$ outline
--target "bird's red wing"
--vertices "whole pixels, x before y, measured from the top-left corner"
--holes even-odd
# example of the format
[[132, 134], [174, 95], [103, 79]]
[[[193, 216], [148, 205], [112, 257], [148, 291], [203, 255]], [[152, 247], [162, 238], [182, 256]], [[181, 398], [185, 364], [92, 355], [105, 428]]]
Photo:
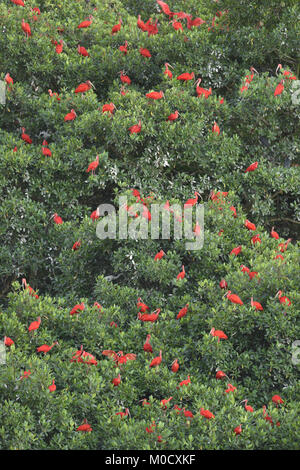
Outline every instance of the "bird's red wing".
[[107, 356], [110, 357], [114, 357], [115, 359], [116, 355], [116, 352], [111, 350], [104, 350], [102, 353], [102, 354]]
[[129, 360], [134, 360], [136, 359], [136, 355], [132, 353], [128, 353], [124, 356]]

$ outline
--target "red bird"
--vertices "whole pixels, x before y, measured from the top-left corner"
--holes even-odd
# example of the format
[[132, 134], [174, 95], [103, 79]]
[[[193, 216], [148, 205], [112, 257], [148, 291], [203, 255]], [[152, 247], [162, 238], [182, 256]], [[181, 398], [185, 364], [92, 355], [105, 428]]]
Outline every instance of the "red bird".
[[32, 140], [29, 136], [29, 135], [25, 133], [25, 129], [26, 131], [25, 127], [22, 127], [22, 132], [21, 136], [22, 140], [24, 140], [26, 143], [31, 144], [32, 144]]
[[183, 31], [183, 27], [181, 22], [179, 21], [173, 20], [172, 23], [172, 25], [175, 31]]
[[162, 98], [164, 97], [164, 93], [161, 91], [159, 92], [151, 92], [146, 94], [146, 97], [149, 99], [157, 100]]
[[162, 360], [162, 350], [160, 350], [160, 352], [159, 356], [158, 356], [153, 359], [152, 360], [149, 366], [150, 368], [153, 367], [157, 367], [161, 364]]
[[165, 63], [165, 67], [164, 76], [165, 74], [168, 78], [172, 79], [173, 75], [171, 71], [170, 72], [169, 67], [171, 67], [171, 65], [167, 63]]
[[164, 251], [162, 250], [161, 250], [155, 255], [154, 259], [155, 261], [160, 260], [161, 260], [164, 255], [166, 255]]
[[37, 352], [43, 352], [45, 354], [51, 350], [54, 346], [55, 345], [59, 344], [58, 343], [56, 340], [55, 342], [53, 342], [51, 346], [45, 344], [37, 348]]
[[240, 254], [242, 250], [242, 247], [240, 246], [236, 247], [230, 252], [230, 256], [232, 254], [236, 255], [236, 256]]
[[141, 19], [141, 15], [138, 15], [137, 23], [137, 27], [143, 31], [143, 32], [147, 31], [147, 28], [145, 24]]
[[195, 191], [194, 194], [196, 196], [195, 198], [191, 198], [186, 201], [184, 205], [184, 209], [185, 208], [192, 206], [195, 206], [193, 205], [197, 204], [198, 198], [200, 195], [201, 194]]
[[177, 79], [177, 80], [184, 81], [188, 81], [194, 79], [195, 75], [194, 76], [194, 72], [190, 73], [184, 73], [178, 76]]
[[196, 91], [198, 98], [202, 96], [204, 96], [206, 100], [212, 93], [212, 91], [211, 86], [208, 90], [203, 88], [199, 86], [202, 80], [200, 77], [196, 82]]
[[115, 351], [111, 350], [105, 350], [101, 353], [104, 355], [114, 359], [115, 364], [116, 362], [116, 367], [120, 365], [121, 364], [126, 364], [127, 360], [134, 360], [136, 359], [136, 355], [132, 353], [123, 354], [123, 351], [119, 351], [117, 354]]
[[220, 370], [218, 371], [217, 371], [216, 375], [216, 379], [222, 379], [228, 376], [222, 371]]
[[228, 287], [228, 285], [225, 279], [222, 279], [219, 284], [220, 288], [223, 289], [227, 289]]
[[14, 82], [12, 78], [8, 72], [5, 76], [5, 82], [6, 82], [8, 86], [8, 87], [9, 92], [12, 88], [12, 86]]
[[11, 347], [14, 343], [14, 342], [10, 337], [4, 336], [4, 345], [8, 347]]
[[78, 45], [78, 46], [77, 50], [79, 54], [85, 57], [89, 57], [89, 54], [87, 50], [82, 46]]
[[45, 147], [49, 145], [48, 144], [44, 139], [42, 146], [42, 152], [44, 156], [50, 156], [51, 158], [52, 153], [50, 149]]
[[56, 40], [54, 44], [56, 45], [56, 52], [57, 54], [61, 54], [63, 50], [63, 40], [60, 40], [60, 41], [58, 44]]
[[207, 419], [210, 419], [215, 418], [215, 415], [208, 410], [203, 409], [205, 408], [200, 408], [200, 414]]
[[255, 411], [252, 409], [254, 408], [249, 405], [247, 405], [248, 401], [248, 399], [246, 399], [242, 401], [245, 402], [245, 410], [251, 412]]
[[140, 121], [139, 119], [138, 124], [134, 125], [129, 128], [130, 134], [140, 133], [141, 131], [141, 119]]
[[125, 75], [124, 69], [123, 71], [120, 71], [120, 78], [122, 83], [125, 83], [129, 85], [131, 84], [131, 78], [130, 80], [129, 76]]
[[144, 303], [143, 303], [141, 298], [139, 297], [137, 300], [137, 306], [142, 313], [145, 313], [148, 309], [149, 311], [149, 307]]
[[54, 392], [56, 389], [55, 380], [53, 379], [52, 383], [48, 388], [50, 392]]
[[73, 121], [77, 116], [76, 112], [75, 112], [73, 108], [70, 113], [66, 114], [64, 118], [64, 121]]
[[210, 332], [211, 335], [215, 337], [218, 337], [218, 344], [220, 341], [220, 339], [228, 339], [227, 335], [221, 330], [215, 330], [215, 328], [213, 327]]
[[274, 395], [272, 398], [272, 402], [276, 404], [277, 407], [280, 404], [284, 403], [284, 402], [280, 396], [278, 395]]
[[188, 374], [188, 378], [184, 380], [179, 383], [179, 387], [177, 387], [177, 388], [181, 387], [185, 385], [187, 385], [191, 383], [190, 377]]
[[121, 419], [123, 419], [123, 418], [128, 416], [129, 412], [129, 409], [127, 408], [126, 407], [125, 412], [118, 412], [115, 414], [121, 416]]
[[28, 329], [29, 333], [31, 331], [37, 330], [39, 327], [41, 323], [41, 317], [38, 317], [36, 321], [34, 321], [29, 325]]
[[25, 6], [23, 0], [11, 0], [14, 4], [20, 6], [24, 7]]
[[173, 14], [170, 9], [167, 3], [164, 2], [160, 0], [157, 0], [158, 5], [161, 7], [163, 13], [169, 16], [172, 16]]
[[140, 48], [139, 51], [141, 55], [147, 58], [151, 58], [152, 57], [150, 51], [148, 49], [144, 48]]
[[178, 359], [175, 359], [172, 364], [171, 369], [173, 373], [177, 373], [178, 369], [179, 371], [179, 366]]
[[80, 303], [82, 304], [77, 304], [71, 309], [70, 314], [71, 316], [75, 314], [78, 314], [79, 312], [84, 310], [85, 308], [85, 307], [84, 303]]
[[245, 174], [247, 172], [251, 172], [256, 170], [258, 166], [258, 162], [257, 161], [253, 163], [245, 170]]
[[179, 113], [177, 109], [175, 112], [170, 114], [167, 119], [169, 121], [174, 121], [178, 119]]
[[55, 224], [60, 225], [64, 222], [63, 221], [61, 217], [57, 215], [59, 214], [55, 213], [52, 217], [53, 217], [53, 220]]
[[255, 309], [259, 311], [263, 311], [263, 307], [262, 306], [259, 302], [253, 301], [253, 297], [251, 297], [251, 306], [255, 308]]
[[226, 393], [234, 392], [236, 389], [236, 387], [229, 383], [228, 385], [227, 383], [228, 388], [225, 390], [225, 394]]
[[213, 134], [214, 133], [218, 133], [216, 134], [220, 135], [220, 129], [217, 123], [215, 121], [212, 129]]
[[284, 80], [281, 80], [279, 84], [277, 86], [274, 92], [274, 96], [277, 96], [281, 94], [284, 90], [284, 84], [283, 86]]
[[146, 338], [146, 340], [143, 346], [143, 348], [145, 352], [149, 352], [152, 353], [153, 351], [152, 347], [149, 342], [151, 337], [151, 336], [149, 333]]
[[96, 160], [90, 163], [87, 170], [85, 171], [88, 172], [92, 171], [93, 176], [95, 173], [95, 171], [99, 165], [99, 155], [97, 155], [96, 158]]
[[22, 23], [21, 25], [24, 32], [26, 36], [26, 39], [27, 37], [32, 35], [30, 27], [30, 25], [23, 20], [25, 19], [22, 19]]
[[183, 264], [182, 266], [182, 270], [177, 276], [177, 280], [179, 280], [184, 279], [185, 275], [185, 269]]
[[238, 426], [234, 429], [234, 431], [236, 435], [236, 436], [240, 434], [241, 434], [242, 430], [242, 426], [240, 425]]
[[183, 317], [187, 314], [189, 304], [187, 303], [185, 307], [180, 310], [176, 318], [179, 319]]
[[280, 303], [289, 306], [291, 305], [291, 302], [289, 298], [285, 296], [282, 296], [282, 292], [283, 291], [279, 290], [275, 297], [277, 297], [278, 296]]
[[91, 89], [91, 87], [94, 87], [92, 83], [89, 80], [84, 83], [82, 83], [75, 89], [75, 93], [77, 94], [80, 93], [84, 93]]
[[91, 426], [88, 424], [87, 419], [84, 419], [83, 424], [79, 426], [76, 430], [76, 431], [87, 432], [91, 432], [92, 430]]
[[248, 220], [246, 220], [244, 224], [245, 227], [250, 230], [255, 231], [256, 229], [256, 228], [255, 224], [252, 223]]
[[241, 299], [235, 294], [231, 294], [231, 291], [229, 291], [223, 296], [226, 296], [231, 302], [236, 304], [243, 305], [243, 303]]
[[112, 382], [114, 386], [119, 386], [121, 382], [121, 377], [120, 372], [118, 376], [118, 377], [113, 379]]
[[168, 408], [166, 406], [173, 398], [174, 397], [170, 397], [167, 399], [162, 399], [160, 402], [163, 409], [164, 409]]
[[73, 245], [72, 249], [73, 251], [77, 251], [80, 247], [81, 245], [81, 241], [76, 241]]
[[124, 55], [126, 55], [128, 51], [127, 50], [128, 45], [128, 41], [125, 41], [124, 45], [121, 45], [119, 48], [120, 51], [123, 52]]
[[89, 27], [92, 23], [93, 17], [90, 15], [87, 19], [80, 23], [77, 27], [78, 29], [85, 28]]
[[138, 319], [144, 322], [147, 321], [154, 323], [158, 318], [160, 311], [160, 309], [156, 309], [153, 313], [149, 314], [146, 313], [142, 314], [140, 313], [142, 312], [138, 312]]
[[274, 232], [274, 227], [272, 227], [270, 234], [272, 238], [279, 239], [279, 235], [275, 230]]
[[112, 27], [111, 34], [113, 35], [119, 32], [121, 28], [122, 23], [122, 19], [120, 17], [119, 19], [119, 23], [115, 25]]

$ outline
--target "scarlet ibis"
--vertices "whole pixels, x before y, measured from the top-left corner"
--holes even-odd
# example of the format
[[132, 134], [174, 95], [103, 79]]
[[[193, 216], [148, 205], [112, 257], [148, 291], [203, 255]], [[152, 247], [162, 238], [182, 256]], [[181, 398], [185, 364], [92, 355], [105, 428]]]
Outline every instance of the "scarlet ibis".
[[120, 372], [118, 376], [118, 377], [113, 379], [112, 382], [115, 387], [120, 385], [121, 381], [121, 377]]
[[258, 234], [254, 235], [251, 239], [251, 241], [253, 244], [260, 243], [261, 243], [260, 235]]
[[75, 314], [78, 314], [79, 312], [84, 310], [85, 308], [85, 307], [84, 303], [80, 303], [82, 304], [77, 304], [70, 310], [70, 314], [71, 316]]
[[63, 221], [61, 217], [57, 215], [59, 214], [55, 213], [52, 217], [55, 224], [60, 225], [64, 222]]
[[140, 48], [139, 51], [142, 56], [147, 58], [151, 58], [152, 57], [150, 51], [148, 49], [144, 48]]
[[215, 337], [218, 337], [218, 343], [219, 343], [221, 339], [228, 339], [227, 335], [221, 330], [217, 330], [213, 327], [210, 332], [211, 335]]
[[156, 357], [152, 359], [152, 360], [149, 366], [150, 368], [153, 367], [157, 367], [161, 364], [162, 360], [162, 350], [160, 350], [159, 356]]
[[25, 127], [22, 127], [22, 132], [21, 136], [22, 140], [24, 140], [26, 143], [31, 144], [32, 144], [32, 140], [29, 136], [29, 135], [25, 133], [25, 129], [26, 131]]
[[173, 362], [171, 368], [171, 369], [173, 373], [177, 373], [178, 369], [179, 371], [179, 365], [177, 357]]
[[223, 289], [227, 289], [228, 285], [225, 279], [222, 279], [219, 284], [220, 288]]
[[32, 35], [30, 25], [27, 23], [26, 23], [24, 19], [22, 19], [22, 23], [21, 26], [25, 34], [26, 38], [27, 38]]
[[56, 389], [55, 380], [53, 379], [52, 383], [48, 388], [50, 392], [54, 392]]
[[41, 323], [41, 317], [38, 317], [36, 321], [34, 321], [29, 325], [28, 329], [29, 333], [31, 331], [37, 330], [39, 327]]
[[174, 121], [178, 119], [179, 113], [177, 109], [175, 112], [170, 114], [167, 119], [169, 121]]
[[94, 221], [100, 218], [99, 211], [98, 207], [96, 210], [91, 213], [90, 218]]
[[139, 310], [143, 313], [145, 313], [148, 309], [149, 311], [149, 307], [144, 303], [143, 303], [141, 298], [139, 297], [137, 300], [137, 306]]
[[195, 198], [191, 198], [186, 201], [184, 205], [184, 208], [188, 207], [193, 206], [197, 203], [199, 195], [200, 197], [201, 195], [196, 190], [194, 193], [195, 197], [196, 196]]
[[253, 301], [253, 297], [251, 297], [251, 306], [255, 308], [258, 311], [263, 311], [263, 307], [262, 306], [259, 302]]
[[168, 408], [166, 406], [173, 398], [174, 397], [170, 397], [167, 399], [162, 399], [160, 402], [160, 403], [163, 408], [164, 409]]
[[138, 124], [134, 125], [129, 128], [130, 134], [140, 133], [141, 131], [141, 119], [140, 121], [139, 119]]
[[23, 374], [20, 378], [20, 380], [25, 379], [23, 378], [28, 378], [31, 374], [31, 370], [26, 371], [26, 369]]
[[146, 321], [153, 323], [157, 320], [160, 312], [160, 309], [156, 309], [153, 313], [149, 314], [146, 313], [142, 314], [140, 313], [142, 312], [138, 312], [138, 319], [144, 322], [148, 322]]
[[166, 3], [161, 0], [157, 0], [158, 5], [160, 6], [164, 14], [168, 15], [168, 16], [172, 15], [172, 13], [167, 3]]
[[184, 279], [186, 272], [185, 274], [185, 269], [183, 264], [182, 266], [182, 270], [177, 276], [177, 280], [181, 280]]
[[4, 345], [8, 347], [12, 346], [14, 343], [14, 342], [10, 337], [4, 336]]
[[233, 213], [234, 218], [238, 217], [237, 216], [236, 209], [234, 206], [231, 206], [230, 209]]
[[203, 409], [205, 408], [200, 408], [200, 414], [207, 419], [211, 419], [215, 418], [215, 415], [211, 412], [208, 410]]
[[124, 45], [121, 45], [119, 48], [120, 51], [123, 52], [124, 55], [127, 55], [127, 51], [128, 53], [127, 49], [128, 45], [128, 41], [125, 41]]
[[175, 18], [172, 22], [172, 25], [175, 31], [183, 31], [183, 27], [181, 22], [180, 21], [176, 21]]
[[240, 434], [241, 434], [242, 430], [242, 426], [240, 425], [238, 426], [234, 429], [234, 431], [236, 435], [236, 436]]
[[246, 399], [242, 401], [242, 403], [245, 402], [245, 410], [251, 412], [255, 411], [253, 409], [253, 407], [251, 407], [251, 406], [246, 403], [248, 403], [248, 399]]
[[22, 280], [22, 285], [24, 288], [24, 289], [28, 290], [30, 295], [38, 299], [39, 297], [35, 292], [32, 287], [28, 284], [27, 283], [26, 279], [24, 277]]
[[154, 92], [156, 91], [148, 93], [147, 92], [146, 97], [149, 99], [157, 100], [162, 98], [164, 97], [164, 93], [162, 91], [158, 92]]
[[64, 118], [64, 121], [73, 121], [77, 116], [76, 112], [75, 112], [73, 108], [70, 113], [66, 114]]
[[161, 250], [155, 255], [154, 259], [155, 261], [163, 259], [161, 258], [166, 255], [164, 251], [162, 250]]
[[56, 40], [55, 42], [56, 48], [56, 52], [57, 54], [61, 54], [63, 50], [63, 40], [60, 40], [60, 41], [58, 44]]
[[52, 92], [51, 88], [50, 90], [49, 88], [48, 91], [50, 97], [55, 96], [56, 96], [57, 101], [60, 101], [61, 99], [57, 93], [56, 92]]
[[119, 19], [119, 23], [115, 25], [112, 27], [111, 34], [113, 35], [119, 32], [121, 28], [122, 23], [122, 19], [120, 17]]
[[117, 412], [116, 415], [121, 417], [122, 420], [123, 418], [128, 416], [129, 414], [129, 409], [127, 408], [126, 407], [125, 412]]
[[85, 47], [78, 45], [77, 50], [79, 54], [85, 57], [89, 57], [89, 53], [88, 52], [85, 48]]
[[230, 255], [233, 254], [236, 256], [240, 254], [242, 250], [242, 247], [240, 246], [238, 246], [234, 248], [230, 253]]
[[90, 15], [87, 19], [80, 23], [77, 27], [79, 29], [85, 28], [89, 27], [92, 23], [93, 17]]
[[146, 340], [143, 346], [143, 348], [145, 352], [149, 352], [152, 353], [153, 351], [151, 344], [149, 343], [151, 336], [149, 333], [146, 338]]
[[137, 23], [137, 27], [143, 31], [143, 32], [147, 31], [147, 28], [145, 24], [141, 19], [141, 15], [138, 15]]
[[81, 241], [76, 241], [73, 245], [72, 249], [73, 251], [77, 251], [80, 247], [81, 245]]
[[4, 77], [6, 84], [7, 82], [8, 88], [8, 90], [11, 90], [12, 88], [13, 83], [14, 83], [13, 79], [8, 72], [5, 76], [5, 79]]
[[178, 314], [176, 318], [179, 319], [185, 316], [187, 313], [189, 305], [189, 303], [187, 303], [186, 306], [181, 309]]
[[52, 153], [50, 149], [45, 146], [48, 146], [47, 142], [44, 139], [42, 146], [42, 152], [44, 156], [48, 156], [51, 157]]
[[44, 355], [51, 350], [54, 346], [55, 345], [59, 344], [58, 343], [56, 340], [55, 342], [53, 342], [51, 346], [50, 346], [46, 344], [43, 345], [37, 348], [37, 352], [43, 352], [44, 354]]
[[206, 22], [199, 17], [196, 17], [193, 21], [191, 15], [190, 15], [188, 16], [187, 17], [187, 28], [190, 29], [193, 27], [198, 27], [205, 23]]
[[270, 234], [272, 238], [279, 239], [279, 235], [275, 230], [274, 232], [274, 227], [272, 227]]
[[247, 172], [251, 172], [256, 170], [258, 166], [258, 162], [257, 161], [253, 163], [245, 170], [245, 174]]
[[220, 135], [220, 129], [217, 123], [215, 121], [212, 129], [212, 132], [217, 134]]
[[76, 94], [80, 93], [84, 93], [91, 89], [91, 87], [95, 87], [94, 86], [90, 81], [91, 80], [87, 80], [85, 83], [81, 83], [75, 90], [75, 91]]
[[208, 90], [203, 88], [199, 86], [202, 80], [200, 77], [196, 82], [196, 92], [198, 97], [204, 96], [206, 100], [212, 93], [212, 91], [211, 86]]
[[89, 423], [88, 425], [87, 419], [84, 419], [83, 424], [77, 427], [76, 431], [87, 432], [91, 432], [92, 430], [92, 428]]
[[220, 370], [219, 369], [216, 373], [216, 379], [222, 379], [226, 377], [228, 378], [226, 374], [222, 371]]
[[86, 172], [88, 172], [92, 171], [93, 176], [95, 173], [95, 171], [99, 165], [99, 155], [97, 155], [95, 160], [89, 164], [88, 168], [87, 168]]
[[171, 71], [170, 72], [169, 67], [173, 68], [172, 67], [170, 64], [166, 63], [165, 62], [165, 67], [164, 76], [165, 74], [168, 78], [172, 79], [173, 75]]
[[247, 229], [250, 230], [255, 231], [256, 229], [256, 227], [254, 223], [252, 223], [247, 219], [244, 224]]
[[278, 95], [282, 94], [282, 93], [284, 90], [284, 84], [283, 86], [284, 80], [281, 80], [278, 85], [277, 85], [275, 90], [274, 92], [274, 96], [278, 96]]
[[193, 79], [195, 76], [194, 72], [190, 73], [186, 73], [188, 72], [182, 74], [178, 76], [177, 75], [177, 80], [181, 81], [185, 81], [185, 82]]
[[23, 1], [24, 0], [11, 0], [14, 4], [20, 6], [24, 7], [25, 5]]
[[104, 355], [114, 359], [114, 361], [116, 364], [116, 366], [119, 366], [121, 364], [126, 364], [127, 360], [135, 360], [136, 358], [136, 354], [130, 353], [124, 354], [123, 351], [119, 351], [117, 354], [115, 351], [111, 350], [105, 350], [101, 353]]
[[223, 296], [225, 296], [229, 299], [228, 300], [235, 304], [243, 305], [243, 303], [239, 296], [235, 295], [237, 294], [232, 294], [231, 291], [229, 291]]
[[188, 374], [188, 378], [184, 380], [179, 383], [179, 387], [186, 386], [191, 383], [190, 377]]
[[271, 426], [272, 425], [274, 424], [272, 419], [271, 416], [269, 416], [266, 412], [266, 407], [264, 404], [263, 409], [263, 415], [265, 420], [269, 422], [270, 422]]
[[226, 393], [234, 392], [236, 389], [236, 387], [229, 383], [228, 385], [227, 383], [227, 387], [229, 387], [225, 390], [225, 394]]
[[275, 297], [277, 297], [278, 295], [279, 302], [282, 304], [289, 306], [291, 305], [291, 301], [290, 300], [287, 296], [283, 296], [281, 290], [279, 290], [276, 295]]
[[182, 409], [184, 415], [186, 418], [190, 418], [190, 419], [194, 418], [194, 416], [192, 412], [188, 410], [184, 410], [186, 409], [184, 407], [183, 410]]

